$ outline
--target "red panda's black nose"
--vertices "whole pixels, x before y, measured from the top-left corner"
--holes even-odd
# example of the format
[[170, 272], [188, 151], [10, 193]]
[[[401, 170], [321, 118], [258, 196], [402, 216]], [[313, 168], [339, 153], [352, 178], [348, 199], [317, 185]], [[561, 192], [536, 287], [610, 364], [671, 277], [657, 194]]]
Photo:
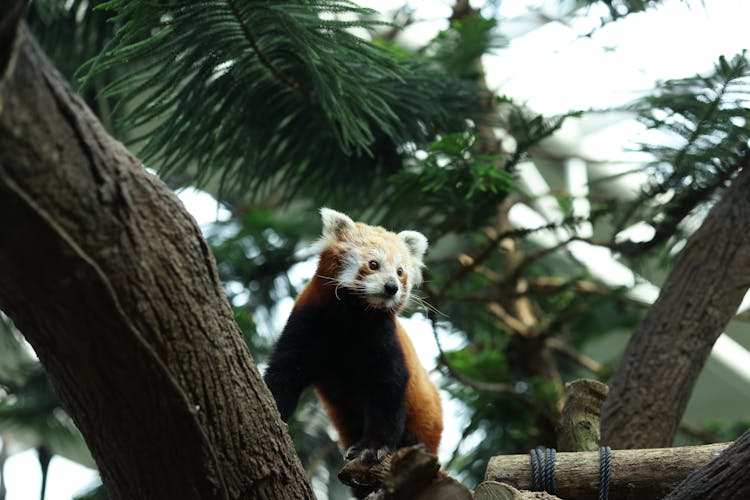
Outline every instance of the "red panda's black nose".
[[384, 286], [384, 288], [385, 294], [390, 295], [395, 295], [398, 291], [399, 288], [395, 281], [388, 281]]

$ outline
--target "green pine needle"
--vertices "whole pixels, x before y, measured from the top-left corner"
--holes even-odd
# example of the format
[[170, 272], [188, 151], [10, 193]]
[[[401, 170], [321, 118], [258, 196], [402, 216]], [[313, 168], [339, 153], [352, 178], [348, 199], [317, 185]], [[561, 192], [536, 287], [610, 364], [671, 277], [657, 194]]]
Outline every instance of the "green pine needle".
[[374, 12], [347, 1], [293, 1], [281, 2], [234, 0], [199, 2], [112, 0], [98, 7], [113, 12], [117, 39], [114, 47], [88, 62], [78, 74], [83, 81], [111, 68], [128, 68], [122, 75], [103, 90], [103, 96], [118, 96], [122, 130], [132, 130], [142, 157], [164, 175], [189, 174], [197, 185], [219, 177], [223, 190], [259, 192], [282, 189], [286, 196], [314, 185], [322, 198], [358, 186], [367, 187], [373, 178], [385, 177], [400, 167], [398, 148], [402, 143], [428, 140], [437, 132], [463, 129], [464, 109], [473, 97], [466, 83], [446, 76], [435, 64], [404, 58], [380, 44], [372, 44], [352, 34], [351, 28], [369, 29], [382, 23], [371, 19]]

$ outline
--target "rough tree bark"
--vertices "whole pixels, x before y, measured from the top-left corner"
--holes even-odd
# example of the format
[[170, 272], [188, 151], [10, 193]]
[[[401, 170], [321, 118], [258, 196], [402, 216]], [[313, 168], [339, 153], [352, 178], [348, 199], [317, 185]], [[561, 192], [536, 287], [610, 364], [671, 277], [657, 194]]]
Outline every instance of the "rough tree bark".
[[743, 435], [728, 448], [716, 459], [686, 477], [664, 500], [701, 500], [744, 499], [750, 498], [750, 448], [750, 431], [746, 431]]
[[[112, 499], [152, 498], [199, 499], [222, 498], [312, 498], [312, 493], [272, 399], [250, 357], [219, 281], [215, 262], [193, 219], [174, 195], [118, 142], [109, 137], [82, 101], [66, 85], [22, 25], [18, 30], [19, 44], [9, 44], [7, 17], [0, 25], [0, 149], [0, 308], [9, 315], [33, 346], [59, 394], [86, 439]], [[15, 61], [7, 55], [15, 49]]]
[[696, 381], [716, 340], [737, 310], [750, 284], [750, 153], [742, 158], [743, 168], [723, 197], [712, 209], [698, 231], [692, 236], [663, 285], [660, 296], [633, 333], [622, 359], [609, 383], [610, 391], [603, 408], [602, 423], [602, 443], [613, 448], [641, 448], [670, 446]]

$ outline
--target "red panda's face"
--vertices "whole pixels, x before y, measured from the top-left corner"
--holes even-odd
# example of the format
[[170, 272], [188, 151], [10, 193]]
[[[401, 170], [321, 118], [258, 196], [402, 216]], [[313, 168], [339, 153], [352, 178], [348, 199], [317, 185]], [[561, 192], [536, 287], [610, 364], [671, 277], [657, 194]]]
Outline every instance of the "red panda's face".
[[337, 275], [331, 277], [336, 283], [337, 287], [342, 287], [361, 299], [367, 305], [378, 309], [397, 312], [406, 305], [413, 287], [421, 283], [422, 258], [427, 246], [427, 239], [421, 234], [414, 231], [404, 231], [397, 234], [376, 226], [371, 226], [361, 223], [355, 223], [346, 215], [327, 209], [321, 209], [324, 223], [323, 243], [327, 248], [334, 247], [338, 255], [339, 263]]

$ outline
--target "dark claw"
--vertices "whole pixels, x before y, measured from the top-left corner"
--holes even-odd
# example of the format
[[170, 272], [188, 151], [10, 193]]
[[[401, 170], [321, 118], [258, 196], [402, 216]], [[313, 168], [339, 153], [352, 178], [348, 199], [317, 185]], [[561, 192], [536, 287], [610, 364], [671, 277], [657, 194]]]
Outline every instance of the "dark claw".
[[370, 448], [366, 448], [368, 449], [363, 450], [360, 456], [360, 460], [364, 463], [368, 465], [374, 464], [378, 462], [377, 457], [377, 450]]
[[366, 464], [374, 464], [380, 462], [393, 452], [393, 449], [387, 446], [384, 446], [376, 448], [362, 446], [364, 445], [354, 444], [346, 452], [346, 460], [352, 460], [358, 458]]
[[362, 452], [362, 448], [361, 448], [357, 445], [351, 445], [347, 450], [345, 455], [345, 459], [348, 460], [352, 460], [358, 457]]

